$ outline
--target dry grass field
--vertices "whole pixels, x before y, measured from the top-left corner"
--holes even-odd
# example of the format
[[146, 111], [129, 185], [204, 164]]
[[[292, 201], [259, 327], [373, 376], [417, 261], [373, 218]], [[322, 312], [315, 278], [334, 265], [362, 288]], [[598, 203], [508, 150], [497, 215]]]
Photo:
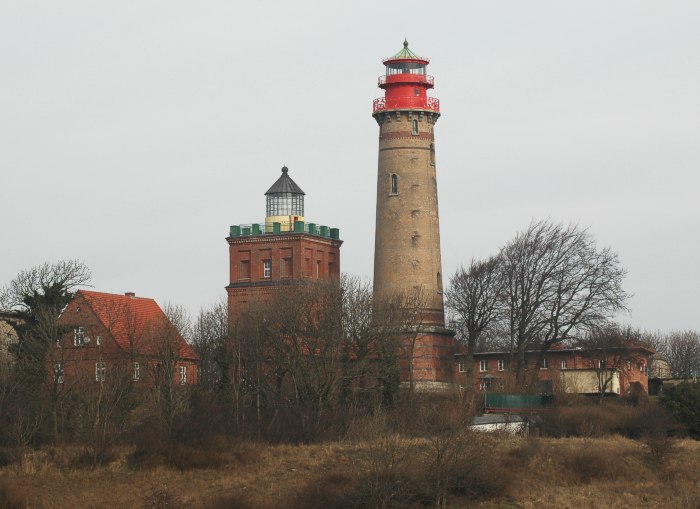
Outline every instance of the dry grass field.
[[[340, 442], [312, 445], [223, 444], [207, 452], [179, 451], [185, 460], [191, 455], [194, 461], [186, 467], [160, 464], [133, 466], [127, 449], [120, 450], [109, 464], [92, 468], [76, 466], [81, 449], [46, 449], [24, 453], [20, 461], [0, 467], [0, 508], [102, 508], [106, 507], [163, 508], [220, 508], [257, 509], [268, 508], [435, 507], [436, 472], [442, 472], [446, 507], [505, 508], [660, 508], [687, 509], [700, 508], [700, 441], [674, 440], [669, 451], [654, 455], [643, 442], [617, 437], [598, 438], [528, 439], [469, 433], [466, 441], [446, 443], [424, 439], [406, 439], [393, 434], [372, 441]], [[204, 453], [211, 466], [196, 455]]]

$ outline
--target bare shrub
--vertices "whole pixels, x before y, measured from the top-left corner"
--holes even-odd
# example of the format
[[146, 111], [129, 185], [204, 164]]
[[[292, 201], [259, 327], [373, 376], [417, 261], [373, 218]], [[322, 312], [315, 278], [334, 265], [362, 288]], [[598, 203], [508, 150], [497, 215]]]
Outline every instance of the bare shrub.
[[176, 498], [166, 485], [162, 485], [152, 488], [149, 494], [144, 501], [143, 509], [173, 509], [180, 506]]
[[352, 473], [337, 470], [333, 470], [316, 477], [299, 492], [291, 505], [296, 509], [325, 509], [329, 508], [340, 509], [354, 509], [362, 507], [390, 507], [387, 505], [375, 505], [376, 501], [365, 496], [371, 493], [363, 482], [362, 477]]
[[573, 406], [556, 407], [553, 411], [543, 416], [542, 431], [545, 435], [557, 438], [566, 437], [596, 438], [612, 434], [619, 434], [632, 438], [638, 438], [641, 434], [640, 427], [642, 422], [641, 407], [631, 407], [619, 402], [613, 402], [600, 405], [592, 404], [584, 404]]
[[623, 469], [619, 469], [618, 458], [614, 451], [590, 447], [586, 444], [583, 444], [579, 447], [560, 451], [559, 460], [562, 464], [574, 477], [574, 482], [585, 483], [589, 483], [595, 480], [614, 480], [623, 475]]
[[0, 479], [0, 509], [23, 509], [28, 506], [25, 494], [15, 485], [11, 481]]
[[219, 494], [204, 502], [203, 507], [207, 509], [263, 509], [263, 506], [250, 500], [250, 499], [237, 493], [238, 494]]
[[530, 437], [520, 446], [515, 448], [511, 451], [511, 455], [518, 463], [521, 468], [528, 466], [532, 461], [534, 459], [542, 454], [542, 441], [538, 438]]
[[410, 453], [410, 441], [393, 431], [387, 420], [383, 415], [378, 415], [370, 424], [368, 431], [373, 437], [368, 440], [366, 460], [366, 482], [367, 494], [370, 507], [381, 509], [389, 507], [396, 498], [407, 490], [410, 480], [408, 473], [410, 463], [413, 459]]

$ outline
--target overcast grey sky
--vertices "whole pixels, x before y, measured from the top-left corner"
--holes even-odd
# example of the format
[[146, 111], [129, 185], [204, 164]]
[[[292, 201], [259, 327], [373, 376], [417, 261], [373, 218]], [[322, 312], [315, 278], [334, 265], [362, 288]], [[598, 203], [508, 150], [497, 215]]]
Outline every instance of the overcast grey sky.
[[0, 285], [9, 281], [22, 269], [46, 261], [80, 257], [92, 268], [97, 290], [135, 293], [184, 305], [194, 312], [224, 296], [228, 273], [226, 237], [229, 225], [263, 220], [265, 191], [277, 178], [283, 163], [306, 194], [307, 219], [342, 229], [341, 270], [367, 277], [372, 276], [378, 129], [370, 114], [383, 59], [399, 50], [405, 35], [416, 53], [429, 57], [443, 116], [435, 129], [445, 283], [459, 264], [491, 254], [537, 217], [587, 226], [600, 245], [614, 248], [629, 272], [625, 288], [634, 295], [626, 322], [648, 329], [700, 328], [700, 218], [700, 1], [657, 1], [333, 2], [142, 1], [3, 1], [0, 5], [0, 187], [2, 195]]

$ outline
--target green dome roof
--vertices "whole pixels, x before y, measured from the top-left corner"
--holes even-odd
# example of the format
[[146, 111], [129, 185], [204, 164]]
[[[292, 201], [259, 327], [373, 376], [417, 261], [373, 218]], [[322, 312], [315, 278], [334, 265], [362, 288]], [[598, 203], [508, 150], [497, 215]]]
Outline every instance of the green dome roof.
[[414, 60], [419, 60], [427, 62], [430, 60], [418, 55], [408, 48], [409, 44], [407, 40], [404, 40], [403, 47], [399, 52], [388, 58], [384, 61], [399, 60], [407, 60], [405, 59]]

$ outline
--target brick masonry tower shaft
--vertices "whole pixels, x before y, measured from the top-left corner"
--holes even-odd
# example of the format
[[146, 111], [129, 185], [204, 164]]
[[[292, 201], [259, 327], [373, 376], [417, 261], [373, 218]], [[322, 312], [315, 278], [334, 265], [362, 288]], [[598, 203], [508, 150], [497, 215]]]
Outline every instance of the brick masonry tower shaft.
[[385, 90], [385, 96], [374, 101], [373, 115], [379, 126], [379, 140], [374, 269], [374, 298], [379, 305], [392, 297], [418, 295], [422, 313], [420, 340], [413, 355], [411, 379], [437, 383], [451, 382], [451, 366], [454, 349], [453, 333], [445, 329], [436, 171], [434, 126], [440, 115], [438, 100], [427, 95], [427, 90], [433, 87], [433, 77], [425, 74], [429, 59], [420, 57], [408, 49], [408, 43], [404, 41], [404, 48], [397, 54], [384, 60], [386, 75], [379, 78], [379, 87]]

